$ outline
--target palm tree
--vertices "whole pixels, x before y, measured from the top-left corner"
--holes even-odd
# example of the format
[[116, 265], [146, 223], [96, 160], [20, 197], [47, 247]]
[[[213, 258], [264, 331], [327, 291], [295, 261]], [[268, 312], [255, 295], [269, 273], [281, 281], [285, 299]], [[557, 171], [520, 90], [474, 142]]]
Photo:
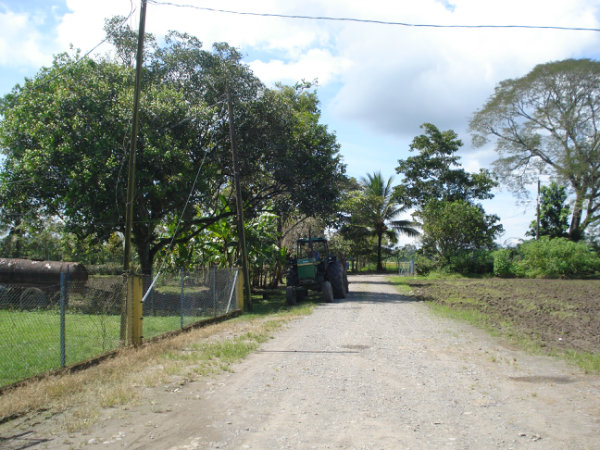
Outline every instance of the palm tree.
[[381, 258], [383, 237], [390, 239], [394, 243], [397, 239], [397, 232], [402, 233], [408, 236], [416, 236], [420, 233], [415, 229], [417, 223], [407, 220], [399, 220], [398, 217], [401, 213], [406, 212], [407, 206], [400, 203], [398, 199], [393, 195], [392, 176], [385, 182], [380, 172], [375, 172], [361, 179], [362, 192], [363, 192], [361, 221], [371, 234], [377, 237], [377, 272], [383, 272], [382, 262]]

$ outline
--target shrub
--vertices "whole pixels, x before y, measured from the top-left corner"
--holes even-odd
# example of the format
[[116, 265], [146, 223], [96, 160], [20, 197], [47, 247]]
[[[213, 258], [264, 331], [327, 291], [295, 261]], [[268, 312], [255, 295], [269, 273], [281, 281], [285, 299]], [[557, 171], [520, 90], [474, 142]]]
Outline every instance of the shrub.
[[488, 274], [492, 272], [493, 268], [493, 259], [489, 250], [479, 249], [478, 250], [468, 251], [464, 251], [450, 257], [450, 261], [449, 265], [446, 269], [452, 272], [457, 272], [464, 275], [475, 274]]
[[423, 275], [423, 276], [427, 275], [436, 268], [436, 263], [430, 259], [420, 254], [415, 254], [415, 270], [418, 275]]
[[523, 277], [554, 278], [594, 275], [600, 271], [600, 258], [585, 242], [573, 242], [564, 238], [551, 239], [543, 237], [538, 241], [533, 240], [521, 244], [518, 250], [520, 258], [514, 260], [511, 266], [512, 272], [517, 276]]
[[512, 269], [512, 264], [513, 250], [509, 249], [500, 249], [495, 251], [492, 255], [493, 259], [493, 274], [498, 277], [508, 278], [514, 276], [514, 273]]

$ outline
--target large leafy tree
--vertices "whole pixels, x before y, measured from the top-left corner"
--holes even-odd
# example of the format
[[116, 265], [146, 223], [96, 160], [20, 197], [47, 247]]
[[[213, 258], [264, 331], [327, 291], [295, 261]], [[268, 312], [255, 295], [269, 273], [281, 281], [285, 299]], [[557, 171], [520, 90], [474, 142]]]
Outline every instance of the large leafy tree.
[[494, 247], [494, 239], [502, 230], [502, 225], [498, 224], [496, 216], [486, 215], [482, 208], [464, 200], [446, 201], [433, 200], [427, 203], [421, 214], [423, 222], [423, 247], [425, 252], [435, 257], [441, 266], [452, 266], [454, 258], [479, 250], [490, 249]]
[[351, 209], [351, 218], [350, 227], [358, 230], [356, 238], [362, 234], [370, 235], [376, 238], [377, 252], [377, 271], [383, 271], [382, 258], [382, 247], [384, 243], [384, 239], [395, 244], [397, 240], [397, 234], [401, 233], [410, 236], [417, 236], [419, 233], [414, 222], [400, 218], [401, 214], [406, 212], [406, 206], [400, 203], [394, 193], [392, 184], [393, 178], [384, 179], [380, 172], [376, 172], [361, 179], [360, 185], [361, 187], [353, 201]]
[[434, 125], [430, 123], [424, 123], [421, 127], [425, 132], [413, 139], [409, 149], [418, 153], [403, 160], [399, 160], [396, 172], [403, 176], [402, 182], [396, 187], [396, 195], [400, 197], [404, 204], [421, 209], [431, 200], [441, 200], [446, 201], [486, 199], [494, 197], [490, 190], [497, 185], [488, 171], [483, 169], [474, 174], [466, 172], [460, 165], [460, 157], [456, 154], [463, 144], [453, 130], [441, 131]]
[[[298, 209], [310, 214], [335, 206], [339, 179], [344, 177], [335, 137], [319, 124], [316, 95], [306, 93], [307, 87], [267, 89], [241, 61], [239, 53], [225, 44], [216, 44], [212, 51], [205, 51], [197, 39], [186, 34], [170, 33], [161, 46], [151, 45], [145, 57], [138, 143], [133, 239], [144, 274], [150, 272], [155, 255], [171, 243], [181, 245], [200, 235], [205, 228], [235, 213], [230, 190], [232, 175], [229, 130], [226, 102], [228, 90], [233, 99], [240, 157], [240, 172], [247, 216], [257, 215], [276, 199], [289, 198]], [[69, 231], [102, 243], [116, 231], [123, 231], [126, 170], [133, 88], [133, 70], [130, 64], [134, 40], [129, 28], [114, 20], [107, 25], [108, 36], [116, 47], [118, 60], [96, 60], [63, 54], [56, 57], [52, 66], [41, 70], [34, 78], [15, 88], [1, 101], [0, 147], [5, 157], [0, 175], [0, 220], [11, 230], [22, 221], [47, 216], [61, 217]], [[221, 200], [223, 194], [228, 199], [225, 207]]]
[[484, 145], [490, 138], [496, 141], [496, 149], [500, 157], [495, 163], [496, 171], [506, 184], [516, 191], [524, 192], [526, 185], [536, 179], [542, 171], [549, 173], [560, 183], [569, 187], [574, 199], [571, 220], [568, 233], [571, 239], [579, 239], [586, 229], [600, 223], [600, 62], [584, 59], [576, 60], [571, 59], [538, 65], [529, 73], [521, 78], [504, 80], [495, 89], [494, 93], [484, 106], [475, 113], [470, 125], [475, 145]]
[[440, 266], [449, 266], [452, 258], [476, 250], [488, 248], [493, 242], [493, 238], [502, 230], [498, 216], [485, 214], [483, 208], [475, 202], [493, 197], [492, 190], [497, 184], [489, 172], [483, 169], [476, 173], [468, 173], [460, 166], [460, 157], [455, 155], [463, 144], [453, 130], [441, 131], [432, 123], [422, 124], [425, 133], [414, 138], [409, 149], [419, 153], [400, 161], [396, 171], [403, 176], [403, 180], [396, 189], [396, 194], [404, 203], [415, 207], [415, 215], [423, 224], [423, 253], [436, 259]]

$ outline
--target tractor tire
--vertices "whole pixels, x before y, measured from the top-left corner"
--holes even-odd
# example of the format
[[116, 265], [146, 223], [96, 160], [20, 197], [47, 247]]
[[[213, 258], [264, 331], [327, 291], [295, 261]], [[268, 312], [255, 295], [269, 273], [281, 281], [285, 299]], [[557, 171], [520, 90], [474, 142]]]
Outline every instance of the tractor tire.
[[346, 297], [347, 290], [344, 283], [343, 274], [343, 269], [341, 264], [339, 261], [335, 261], [327, 266], [327, 279], [331, 284], [334, 298], [338, 299], [342, 299]]
[[293, 286], [287, 286], [286, 291], [286, 303], [288, 306], [292, 306], [297, 304], [297, 295], [296, 288]]
[[334, 299], [333, 293], [332, 286], [330, 282], [329, 281], [325, 281], [322, 285], [322, 291], [323, 299], [326, 303], [330, 303], [333, 302], [333, 297]]
[[306, 288], [302, 287], [296, 289], [296, 296], [297, 302], [300, 302], [306, 299], [308, 292]]
[[298, 286], [299, 284], [299, 280], [297, 268], [295, 265], [289, 267], [286, 277], [286, 286]]

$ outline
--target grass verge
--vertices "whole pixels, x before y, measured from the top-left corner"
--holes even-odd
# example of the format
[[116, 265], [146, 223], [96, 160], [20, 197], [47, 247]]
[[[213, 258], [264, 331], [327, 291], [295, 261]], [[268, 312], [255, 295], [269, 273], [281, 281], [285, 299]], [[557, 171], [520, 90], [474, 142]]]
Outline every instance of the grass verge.
[[5, 392], [0, 396], [0, 423], [29, 413], [60, 414], [64, 417], [64, 429], [70, 433], [84, 428], [96, 420], [103, 408], [116, 408], [139, 402], [144, 389], [168, 383], [175, 379], [180, 384], [191, 382], [203, 377], [230, 370], [233, 364], [246, 356], [271, 337], [275, 331], [294, 318], [311, 313], [315, 304], [310, 301], [294, 307], [285, 307], [285, 294], [275, 291], [265, 299], [257, 297], [254, 303], [255, 307], [252, 314], [246, 314], [229, 321], [190, 331], [179, 335], [145, 345], [137, 349], [123, 349], [113, 358], [83, 371], [31, 381], [25, 385]]

